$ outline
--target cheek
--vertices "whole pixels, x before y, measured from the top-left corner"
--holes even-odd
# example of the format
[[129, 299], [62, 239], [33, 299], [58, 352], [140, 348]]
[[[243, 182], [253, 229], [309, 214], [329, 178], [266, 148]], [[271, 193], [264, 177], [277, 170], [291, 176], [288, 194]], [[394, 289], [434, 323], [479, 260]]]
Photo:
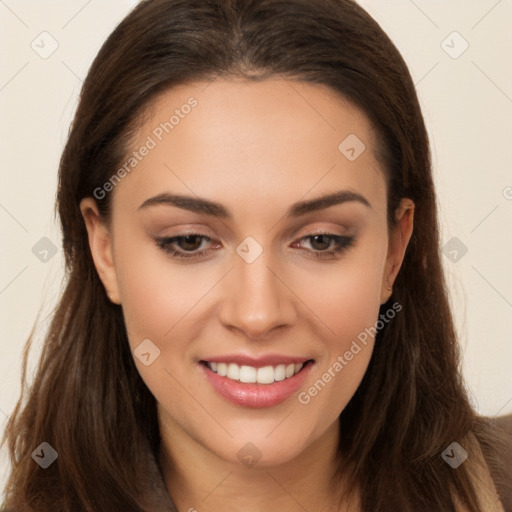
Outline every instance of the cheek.
[[[168, 410], [181, 409], [189, 399], [188, 395], [182, 391], [180, 384], [190, 378], [190, 373], [181, 363], [187, 356], [190, 346], [190, 340], [195, 338], [191, 331], [198, 326], [190, 323], [199, 309], [198, 304], [200, 300], [214, 284], [215, 280], [207, 271], [200, 275], [192, 270], [192, 266], [181, 266], [172, 263], [166, 254], [155, 248], [151, 242], [140, 242], [127, 236], [116, 246], [116, 268], [124, 318], [130, 346], [139, 374], [158, 401], [166, 404]], [[146, 360], [137, 355], [150, 353]], [[189, 386], [193, 393], [198, 393]], [[146, 347], [142, 351], [139, 347]]]
[[212, 287], [216, 279], [211, 273], [205, 272], [198, 276], [198, 272], [194, 272], [192, 265], [177, 265], [171, 262], [170, 257], [155, 247], [151, 242], [131, 243], [131, 239], [126, 239], [115, 248], [120, 257], [116, 259], [116, 268], [124, 315], [130, 341], [132, 345], [140, 338], [153, 337], [157, 340], [162, 340], [191, 312], [198, 302]]
[[294, 288], [299, 296], [305, 298], [309, 311], [317, 317], [320, 323], [324, 325], [331, 349], [344, 350], [347, 343], [367, 327], [374, 325], [378, 315], [380, 304], [382, 276], [387, 250], [385, 237], [366, 236], [355, 249], [337, 262], [323, 266], [319, 264], [315, 271], [304, 269], [299, 276], [294, 276]]
[[312, 418], [319, 419], [315, 429], [318, 433], [335, 421], [355, 393], [365, 374], [372, 354], [380, 304], [374, 288], [380, 281], [366, 273], [364, 279], [354, 273], [347, 279], [343, 279], [344, 286], [340, 289], [335, 280], [326, 289], [322, 300], [318, 297], [311, 298], [323, 304], [321, 315], [322, 323], [328, 326], [327, 334], [320, 340], [322, 347], [321, 356], [318, 360], [314, 379], [300, 391], [297, 397], [298, 402]]
[[337, 337], [345, 338], [354, 334], [353, 328], [364, 328], [369, 322], [373, 322], [378, 312], [380, 296], [380, 273], [374, 268], [358, 265], [331, 271], [324, 279], [320, 279], [318, 275], [316, 280], [305, 281], [304, 290], [309, 290], [306, 296], [308, 305], [326, 325], [331, 333]]
[[351, 399], [365, 374], [371, 357], [378, 325], [382, 276], [386, 253], [385, 239], [381, 244], [368, 244], [367, 249], [362, 250], [339, 265], [335, 265], [321, 274], [304, 279], [301, 293], [306, 294], [308, 306], [325, 328], [321, 337], [323, 352], [319, 360], [316, 380], [303, 389], [298, 396], [298, 401], [314, 416], [323, 418], [322, 425], [327, 425], [330, 421], [334, 421]]
[[[122, 304], [122, 308], [129, 342], [139, 373], [157, 400], [163, 402], [169, 410], [180, 406], [180, 400], [187, 402], [189, 397], [182, 389], [180, 383], [188, 382], [187, 388], [190, 392], [199, 393], [195, 388], [196, 380], [191, 376], [189, 363], [202, 332], [212, 317], [212, 298], [215, 294], [215, 287], [229, 268], [222, 265], [188, 264], [177, 264], [151, 241], [125, 232], [123, 236], [119, 236], [115, 247], [116, 261], [116, 271]], [[149, 343], [150, 364], [146, 366], [144, 361], [137, 357], [143, 342], [147, 344], [148, 338], [154, 346]]]

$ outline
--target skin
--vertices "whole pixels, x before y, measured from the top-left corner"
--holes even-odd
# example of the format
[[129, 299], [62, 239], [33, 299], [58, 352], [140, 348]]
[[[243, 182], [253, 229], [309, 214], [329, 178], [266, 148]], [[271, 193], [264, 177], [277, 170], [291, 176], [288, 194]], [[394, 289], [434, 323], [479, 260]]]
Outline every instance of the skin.
[[[135, 358], [139, 372], [157, 400], [162, 441], [161, 461], [167, 487], [179, 510], [237, 511], [359, 510], [357, 499], [335, 506], [342, 484], [333, 490], [329, 485], [338, 438], [338, 417], [364, 377], [373, 347], [373, 338], [306, 406], [298, 402], [296, 393], [279, 405], [258, 409], [236, 406], [216, 393], [200, 370], [198, 360], [234, 353], [257, 357], [269, 353], [308, 357], [316, 362], [300, 392], [311, 387], [364, 330], [377, 322], [380, 305], [388, 300], [413, 229], [414, 204], [405, 198], [396, 213], [397, 227], [389, 234], [386, 221], [386, 185], [382, 167], [375, 154], [375, 136], [369, 120], [356, 108], [325, 86], [293, 82], [278, 77], [258, 82], [218, 79], [209, 84], [195, 83], [172, 88], [155, 101], [132, 144], [138, 150], [155, 128], [192, 96], [199, 104], [114, 188], [111, 223], [102, 222], [94, 198], [83, 199], [81, 207], [96, 268], [112, 301], [122, 305], [132, 351], [147, 337], [160, 349], [160, 356], [148, 367]], [[220, 202], [234, 214], [231, 219], [221, 219], [168, 205], [141, 206], [147, 199], [163, 193], [185, 194]], [[177, 260], [156, 245], [153, 236], [175, 236], [194, 232], [211, 238], [211, 242], [196, 243], [194, 251], [211, 250], [203, 259]], [[284, 213], [296, 201], [312, 199], [342, 189], [362, 194], [371, 206], [353, 200], [289, 220]], [[355, 243], [336, 257], [320, 258], [315, 254], [326, 250], [323, 244], [307, 237], [318, 232], [355, 237]], [[261, 245], [263, 253], [250, 265], [237, 254], [236, 247], [249, 235]], [[337, 147], [350, 134], [355, 134], [367, 147], [355, 161], [349, 161]], [[251, 469], [241, 462], [236, 453], [249, 442], [256, 446], [262, 456]], [[188, 245], [173, 247], [185, 251]]]

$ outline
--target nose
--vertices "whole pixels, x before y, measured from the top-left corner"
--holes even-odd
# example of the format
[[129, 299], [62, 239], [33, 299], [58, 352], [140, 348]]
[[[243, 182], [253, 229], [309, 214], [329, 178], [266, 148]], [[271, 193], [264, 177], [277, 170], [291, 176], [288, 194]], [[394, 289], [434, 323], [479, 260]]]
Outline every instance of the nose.
[[248, 339], [266, 339], [272, 332], [293, 324], [297, 317], [293, 294], [286, 285], [284, 276], [280, 276], [278, 271], [272, 267], [270, 259], [264, 251], [255, 262], [248, 263], [236, 255], [235, 267], [226, 281], [220, 313], [220, 320], [225, 327], [243, 332]]

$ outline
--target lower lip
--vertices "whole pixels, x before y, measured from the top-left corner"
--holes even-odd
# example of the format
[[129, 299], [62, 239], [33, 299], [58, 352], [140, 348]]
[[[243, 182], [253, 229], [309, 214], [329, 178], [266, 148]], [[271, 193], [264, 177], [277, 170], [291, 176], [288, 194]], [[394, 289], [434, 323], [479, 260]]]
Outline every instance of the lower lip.
[[297, 391], [303, 384], [313, 364], [313, 361], [308, 361], [298, 373], [290, 378], [270, 384], [245, 383], [220, 376], [216, 373], [208, 368], [205, 364], [200, 364], [208, 380], [215, 390], [222, 396], [234, 404], [246, 407], [255, 408], [261, 408], [273, 406], [283, 402]]

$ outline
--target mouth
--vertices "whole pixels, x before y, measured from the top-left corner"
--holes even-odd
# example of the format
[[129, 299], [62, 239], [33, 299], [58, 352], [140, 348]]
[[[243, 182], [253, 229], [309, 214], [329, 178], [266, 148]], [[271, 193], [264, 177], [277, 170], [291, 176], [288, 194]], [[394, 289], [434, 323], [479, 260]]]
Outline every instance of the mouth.
[[199, 364], [212, 388], [222, 397], [232, 403], [243, 407], [260, 408], [276, 405], [284, 401], [296, 392], [303, 384], [307, 376], [315, 363], [314, 359], [298, 358], [265, 358], [256, 360], [240, 357], [228, 357], [221, 359], [213, 360], [200, 360]]
[[240, 365], [236, 363], [202, 361], [210, 370], [220, 376], [234, 381], [238, 381], [242, 383], [254, 383], [266, 385], [292, 378], [299, 373], [306, 363], [313, 360], [308, 360], [304, 362], [286, 364], [270, 365], [258, 367], [247, 365]]

